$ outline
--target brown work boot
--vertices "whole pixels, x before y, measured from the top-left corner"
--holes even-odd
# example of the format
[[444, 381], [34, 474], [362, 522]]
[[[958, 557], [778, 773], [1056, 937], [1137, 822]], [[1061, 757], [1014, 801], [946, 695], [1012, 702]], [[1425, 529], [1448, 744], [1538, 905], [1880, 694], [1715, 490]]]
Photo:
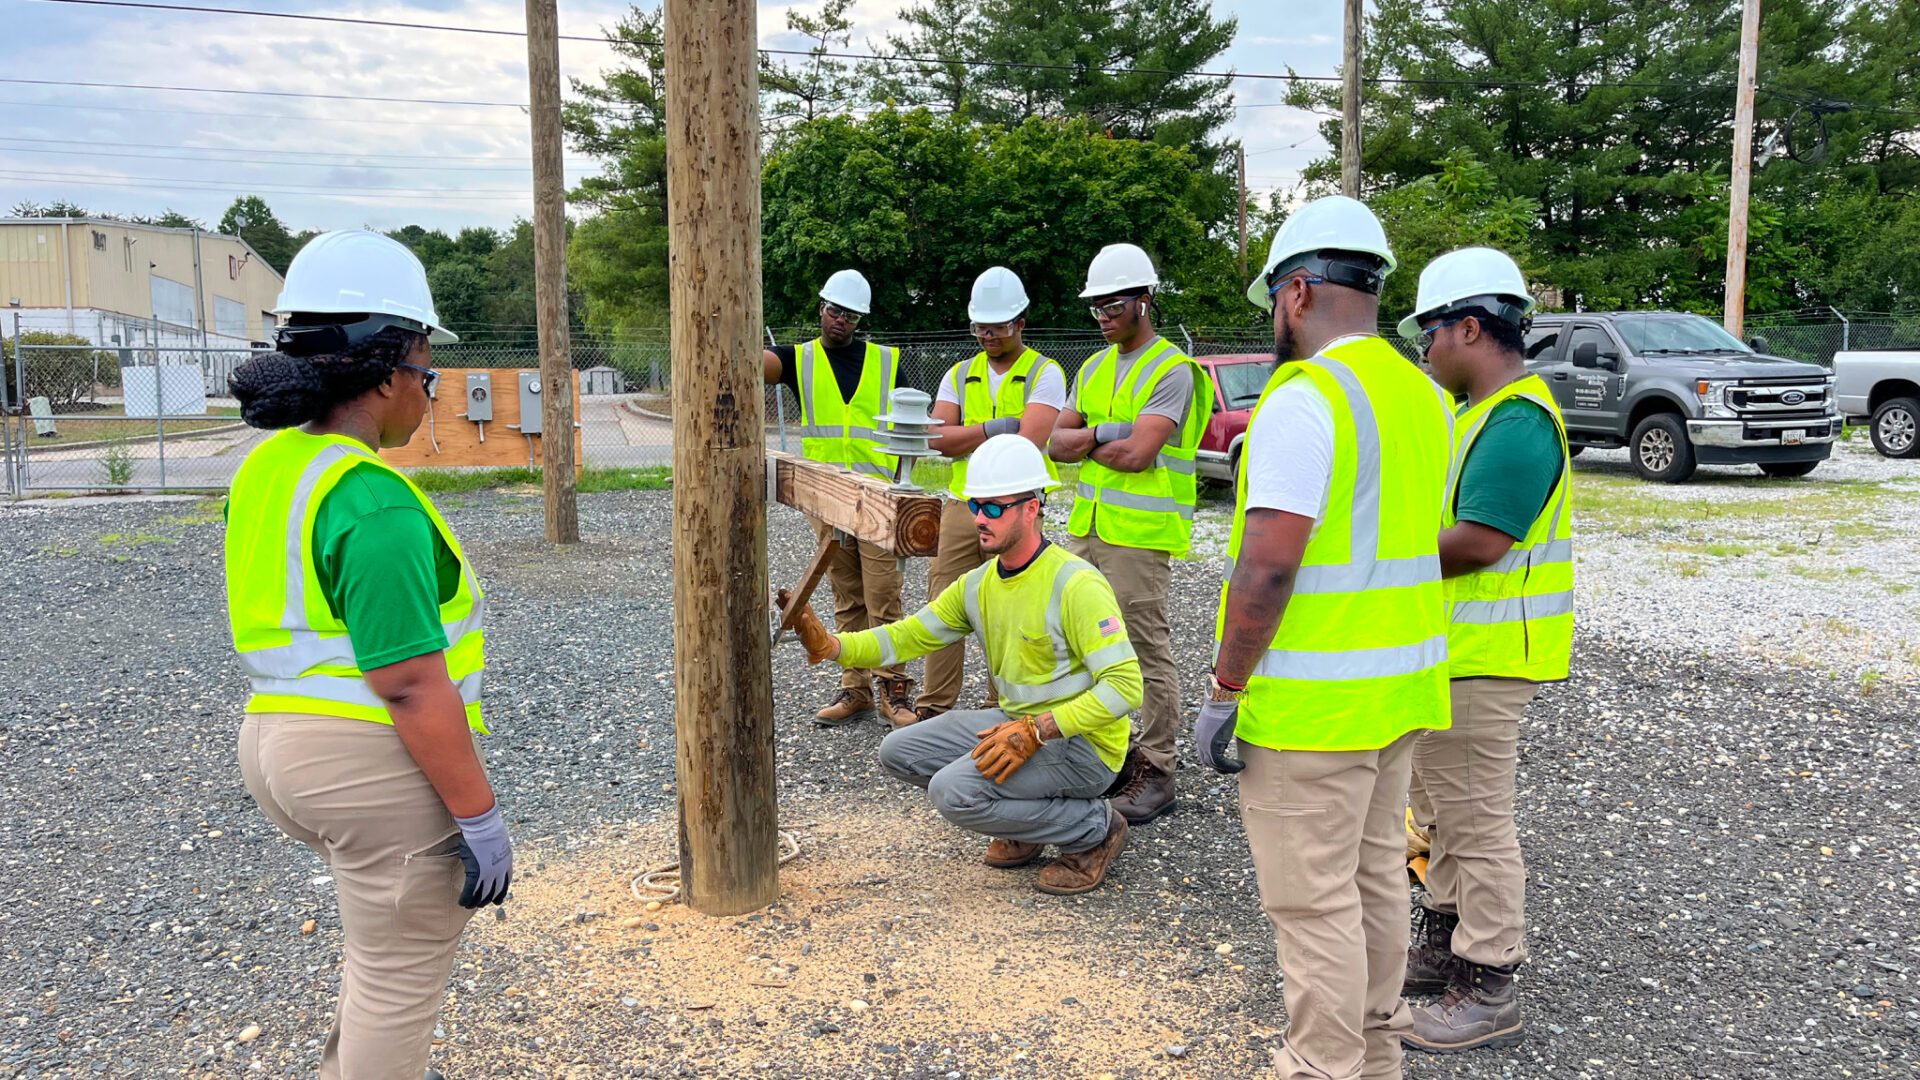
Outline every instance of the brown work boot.
[[1016, 868], [1028, 865], [1038, 858], [1042, 850], [1042, 845], [998, 838], [994, 838], [989, 844], [982, 860], [989, 866], [1002, 869]]
[[1125, 818], [1110, 806], [1108, 830], [1104, 839], [1092, 849], [1077, 853], [1064, 853], [1042, 869], [1036, 882], [1036, 889], [1054, 895], [1072, 895], [1090, 892], [1102, 883], [1112, 862], [1124, 847], [1129, 826]]
[[878, 679], [878, 711], [895, 729], [918, 723], [921, 718], [914, 706], [913, 699], [913, 682], [908, 679]]
[[1131, 826], [1145, 824], [1177, 808], [1173, 777], [1156, 769], [1141, 756], [1130, 753], [1122, 768], [1123, 783], [1110, 797], [1111, 807], [1121, 814]]
[[925, 721], [941, 715], [950, 710], [941, 707], [930, 705], [917, 705], [914, 710], [917, 721]]
[[1423, 904], [1418, 907], [1412, 943], [1409, 949], [1403, 996], [1440, 994], [1449, 988], [1453, 968], [1457, 960], [1451, 949], [1451, 938], [1458, 921], [1458, 915], [1432, 909]]
[[873, 700], [870, 693], [861, 689], [842, 688], [834, 701], [816, 713], [816, 723], [821, 726], [834, 727], [874, 718]]
[[1443, 1054], [1518, 1044], [1525, 1037], [1514, 981], [1514, 968], [1479, 965], [1463, 960], [1454, 965], [1452, 983], [1440, 1002], [1412, 1010], [1413, 1029], [1402, 1038], [1408, 1048]]

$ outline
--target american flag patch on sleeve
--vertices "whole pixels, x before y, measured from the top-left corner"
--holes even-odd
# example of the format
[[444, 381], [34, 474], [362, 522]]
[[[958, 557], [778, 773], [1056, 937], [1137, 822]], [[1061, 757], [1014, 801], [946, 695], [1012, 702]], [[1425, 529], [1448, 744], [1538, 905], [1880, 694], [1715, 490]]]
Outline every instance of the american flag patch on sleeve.
[[1110, 616], [1099, 621], [1097, 627], [1102, 637], [1109, 637], [1121, 632], [1121, 622], [1117, 616]]

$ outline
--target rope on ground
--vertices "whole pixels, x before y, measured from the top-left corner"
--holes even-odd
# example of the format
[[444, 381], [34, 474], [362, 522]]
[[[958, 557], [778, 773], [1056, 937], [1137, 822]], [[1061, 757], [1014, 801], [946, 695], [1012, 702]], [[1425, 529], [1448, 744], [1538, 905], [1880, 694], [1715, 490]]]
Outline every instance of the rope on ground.
[[[682, 889], [679, 872], [679, 864], [676, 860], [636, 874], [630, 881], [630, 890], [637, 900], [643, 902], [656, 901], [665, 903], [679, 899]], [[788, 831], [778, 831], [780, 852], [776, 865], [784, 865], [799, 855], [800, 849], [796, 837]]]

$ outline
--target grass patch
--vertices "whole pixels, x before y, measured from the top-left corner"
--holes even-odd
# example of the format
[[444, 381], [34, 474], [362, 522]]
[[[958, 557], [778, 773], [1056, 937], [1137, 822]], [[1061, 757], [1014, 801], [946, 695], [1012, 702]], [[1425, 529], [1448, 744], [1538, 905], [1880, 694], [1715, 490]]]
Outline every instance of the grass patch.
[[102, 546], [110, 549], [119, 548], [134, 548], [151, 544], [178, 544], [178, 539], [144, 532], [122, 533], [103, 534], [99, 539]]
[[1860, 673], [1857, 680], [1858, 691], [1863, 695], [1868, 695], [1872, 694], [1883, 678], [1883, 673], [1876, 669], [1867, 669]]
[[1869, 572], [1865, 567], [1824, 565], [1807, 566], [1795, 565], [1788, 568], [1789, 572], [1797, 576], [1812, 580], [1830, 582], [1859, 577]]
[[1862, 636], [1865, 632], [1862, 628], [1837, 617], [1828, 617], [1819, 624], [1821, 628], [1829, 634], [1837, 638], [1852, 638]]
[[[27, 449], [41, 449], [81, 443], [111, 441], [117, 439], [138, 440], [156, 435], [157, 423], [151, 419], [130, 419], [125, 417], [123, 406], [110, 406], [91, 413], [84, 419], [56, 419], [58, 434], [46, 437], [30, 436], [26, 443]], [[216, 407], [208, 409], [208, 419], [167, 420], [163, 428], [168, 435], [185, 434], [217, 427], [229, 426], [239, 418], [239, 409], [235, 407]]]
[[[458, 494], [520, 486], [540, 487], [543, 478], [539, 470], [524, 468], [505, 468], [486, 470], [458, 470], [428, 469], [411, 472], [409, 477], [424, 491], [430, 494]], [[667, 465], [641, 468], [584, 469], [578, 477], [577, 490], [584, 493], [629, 490], [669, 490], [671, 486], [671, 469]]]
[[192, 508], [182, 513], [161, 517], [157, 523], [161, 525], [174, 526], [191, 526], [222, 523], [225, 519], [225, 510], [226, 500], [222, 498], [210, 498], [196, 502]]
[[1687, 554], [1707, 556], [1718, 558], [1740, 557], [1752, 554], [1761, 550], [1758, 545], [1746, 543], [1717, 542], [1681, 542], [1661, 544], [1662, 550], [1680, 554]]
[[42, 546], [36, 550], [36, 555], [41, 557], [68, 558], [77, 557], [80, 553], [80, 548], [61, 545], [63, 546]]

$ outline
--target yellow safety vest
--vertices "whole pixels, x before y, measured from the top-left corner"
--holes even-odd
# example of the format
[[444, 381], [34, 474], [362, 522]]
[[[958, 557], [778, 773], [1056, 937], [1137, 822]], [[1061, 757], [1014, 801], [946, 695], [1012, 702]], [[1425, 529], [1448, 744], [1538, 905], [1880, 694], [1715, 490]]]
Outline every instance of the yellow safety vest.
[[868, 342], [861, 378], [850, 400], [842, 394], [820, 338], [796, 347], [803, 456], [812, 461], [843, 465], [858, 473], [890, 478], [894, 475], [898, 459], [882, 452], [877, 444], [884, 439], [876, 425], [896, 384], [899, 349]]
[[1076, 499], [1069, 521], [1069, 534], [1080, 538], [1096, 532], [1100, 539], [1117, 546], [1166, 551], [1183, 559], [1189, 550], [1192, 519], [1197, 499], [1196, 451], [1210, 417], [1212, 383], [1203, 368], [1163, 338], [1134, 363], [1124, 386], [1118, 383], [1117, 345], [1087, 360], [1076, 379], [1076, 406], [1089, 429], [1106, 422], [1136, 422], [1158, 381], [1181, 364], [1191, 368], [1194, 394], [1183, 427], [1161, 448], [1155, 466], [1138, 473], [1115, 470], [1094, 460], [1091, 454], [1081, 461]]
[[454, 596], [440, 606], [440, 617], [449, 645], [444, 654], [449, 675], [459, 691], [471, 730], [486, 733], [481, 713], [481, 687], [484, 664], [484, 596], [455, 536], [425, 493], [361, 442], [342, 435], [313, 435], [289, 428], [274, 435], [250, 452], [231, 484], [224, 554], [231, 635], [252, 686], [247, 712], [297, 712], [393, 723], [385, 702], [370, 688], [358, 666], [348, 627], [332, 609], [319, 584], [313, 540], [314, 523], [325, 496], [355, 467], [380, 467], [400, 477], [413, 490], [440, 536], [461, 564], [461, 580]]
[[[1308, 378], [1328, 403], [1334, 423], [1334, 453], [1326, 510], [1307, 546], [1288, 606], [1266, 654], [1258, 663], [1240, 708], [1236, 736], [1250, 743], [1276, 750], [1353, 751], [1384, 748], [1409, 731], [1450, 727], [1447, 651], [1447, 605], [1438, 552], [1444, 486], [1448, 475], [1452, 414], [1437, 387], [1383, 339], [1372, 335], [1338, 342], [1315, 357], [1279, 366], [1254, 409], [1255, 418], [1275, 389], [1293, 378]], [[1244, 465], [1236, 481], [1236, 504], [1216, 631], [1216, 650], [1223, 635], [1230, 584], [1245, 525], [1247, 483]], [[1262, 453], [1257, 423], [1250, 422], [1243, 463]]]
[[1501, 677], [1543, 682], [1565, 680], [1569, 673], [1574, 618], [1573, 555], [1570, 497], [1571, 473], [1564, 420], [1547, 385], [1535, 374], [1512, 382], [1459, 416], [1444, 522], [1447, 528], [1455, 524], [1461, 471], [1491, 412], [1504, 401], [1520, 397], [1544, 409], [1554, 422], [1562, 452], [1560, 477], [1525, 537], [1492, 566], [1448, 581], [1452, 607], [1449, 647], [1450, 678]]
[[[1028, 397], [1038, 373], [1048, 365], [1058, 368], [1058, 363], [1028, 347], [1002, 377], [997, 396], [989, 390], [989, 361], [985, 352], [978, 353], [970, 362], [962, 385], [955, 388], [961, 404], [963, 426], [975, 426], [999, 417], [1019, 417], [1024, 413]], [[964, 499], [968, 459], [961, 456], [953, 461], [948, 492], [957, 499]], [[1046, 461], [1049, 477], [1057, 482], [1058, 474], [1054, 461]]]

